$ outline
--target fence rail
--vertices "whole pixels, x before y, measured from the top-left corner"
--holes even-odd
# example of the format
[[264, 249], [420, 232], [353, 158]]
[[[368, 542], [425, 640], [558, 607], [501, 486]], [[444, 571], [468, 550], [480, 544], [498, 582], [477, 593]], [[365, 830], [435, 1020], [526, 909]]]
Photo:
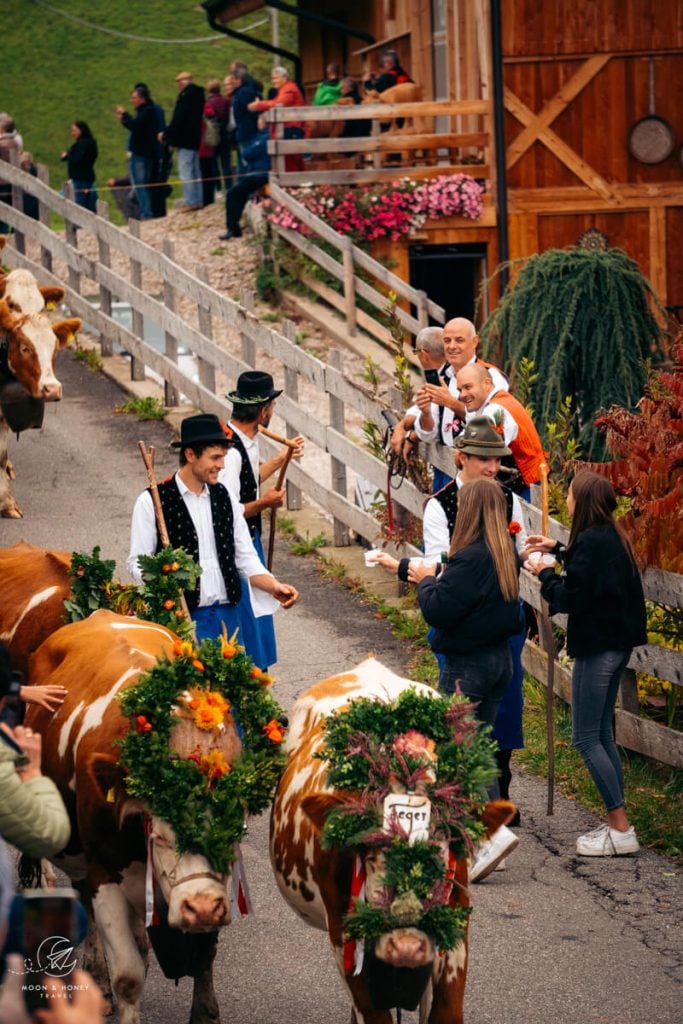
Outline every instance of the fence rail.
[[[30, 269], [41, 283], [66, 284], [66, 304], [98, 334], [103, 355], [110, 355], [116, 345], [131, 355], [131, 378], [140, 379], [150, 369], [162, 379], [167, 405], [178, 401], [181, 394], [195, 407], [228, 419], [231, 407], [217, 392], [217, 376], [222, 373], [234, 381], [236, 375], [259, 364], [262, 352], [282, 364], [285, 388], [277, 406], [289, 436], [302, 433], [328, 462], [330, 484], [320, 472], [308, 472], [303, 462], [290, 464], [287, 507], [297, 507], [301, 492], [333, 518], [336, 543], [349, 543], [349, 531], [374, 541], [379, 532], [376, 520], [348, 496], [353, 488], [347, 470], [366, 481], [371, 491], [387, 493], [386, 465], [347, 436], [351, 416], [383, 427], [382, 411], [390, 404], [388, 398], [377, 398], [345, 374], [343, 353], [332, 353], [327, 363], [304, 351], [294, 340], [294, 326], [285, 324], [282, 333], [259, 321], [253, 312], [250, 292], [239, 303], [211, 288], [201, 265], [194, 274], [175, 263], [169, 242], [160, 252], [131, 233], [107, 222], [107, 204], [99, 203], [97, 216], [52, 191], [46, 183], [6, 164], [1, 170], [18, 195], [23, 190], [39, 199], [41, 219], [36, 222], [15, 208], [3, 206], [2, 219], [14, 226], [13, 244], [2, 250], [5, 263]], [[683, 653], [651, 644], [634, 651], [623, 681], [621, 707], [617, 712], [617, 736], [621, 744], [668, 764], [683, 767], [682, 734], [636, 715], [635, 672], [644, 672], [683, 686]], [[677, 608], [683, 607], [681, 576], [650, 569], [642, 577], [647, 598]], [[391, 496], [395, 505], [421, 519], [424, 496], [406, 480]], [[545, 678], [544, 654], [527, 642], [524, 665], [536, 678]], [[163, 333], [165, 351], [158, 351], [143, 339], [144, 320], [154, 321]], [[522, 573], [523, 597], [537, 609], [541, 606], [538, 580]], [[121, 325], [110, 315], [115, 301], [128, 303], [133, 311], [133, 330]], [[182, 371], [177, 362], [180, 341], [197, 361], [198, 380]], [[325, 401], [329, 415], [311, 414], [300, 391], [305, 386]], [[430, 445], [425, 457], [447, 472], [453, 469], [450, 453]], [[225, 324], [238, 335], [230, 352], [214, 341], [214, 334]], [[98, 257], [94, 259], [79, 250], [80, 233], [96, 237]], [[66, 240], [45, 226], [52, 211], [66, 219]], [[540, 511], [532, 505], [524, 507], [530, 531], [540, 531]], [[567, 670], [556, 665], [556, 691], [567, 698]], [[98, 307], [82, 295], [83, 280], [95, 282]], [[159, 280], [158, 296], [143, 282], [139, 267]], [[188, 298], [196, 310], [195, 324], [178, 311]], [[130, 268], [127, 276], [111, 268], [116, 256], [125, 257]], [[567, 531], [551, 520], [551, 535], [564, 540]], [[265, 452], [274, 453], [276, 446], [263, 437]], [[27, 255], [27, 239], [37, 254]], [[407, 554], [418, 554], [417, 549], [403, 548]], [[58, 277], [54, 265], [62, 264]]]

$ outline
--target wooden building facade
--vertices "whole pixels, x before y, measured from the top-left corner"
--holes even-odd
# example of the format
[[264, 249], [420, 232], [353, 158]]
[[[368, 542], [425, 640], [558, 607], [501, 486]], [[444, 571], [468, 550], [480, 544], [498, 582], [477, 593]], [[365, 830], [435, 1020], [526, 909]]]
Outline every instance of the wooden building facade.
[[[622, 248], [639, 263], [663, 304], [683, 314], [683, 0], [499, 0], [505, 126], [505, 160], [508, 252], [512, 261], [551, 248], [573, 244], [589, 228], [603, 233], [608, 245]], [[493, 100], [490, 0], [303, 0], [298, 8], [340, 23], [356, 35], [302, 18], [298, 26], [302, 78], [310, 98], [329, 61], [336, 61], [354, 76], [376, 67], [382, 50], [394, 49], [408, 73], [421, 86], [423, 100]], [[472, 313], [474, 289], [499, 263], [499, 226], [494, 187], [483, 218], [475, 223], [459, 218], [427, 223], [418, 238], [391, 244], [394, 270], [451, 312]], [[358, 31], [375, 38], [371, 45], [357, 38]], [[478, 130], [464, 123], [461, 131]]]

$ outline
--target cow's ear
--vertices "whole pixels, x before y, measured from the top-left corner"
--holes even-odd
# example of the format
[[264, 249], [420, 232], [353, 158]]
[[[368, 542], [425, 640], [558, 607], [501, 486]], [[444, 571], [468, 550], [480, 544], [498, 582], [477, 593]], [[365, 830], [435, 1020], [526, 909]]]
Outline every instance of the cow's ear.
[[301, 803], [302, 810], [319, 830], [322, 830], [329, 814], [334, 808], [343, 802], [342, 797], [333, 794], [320, 792], [304, 797]]
[[6, 331], [11, 331], [16, 327], [18, 318], [16, 314], [9, 306], [6, 299], [2, 298], [0, 300], [0, 327]]
[[75, 340], [75, 335], [82, 326], [82, 320], [79, 318], [71, 318], [59, 321], [52, 325], [53, 330], [57, 337], [59, 342], [59, 347], [63, 348], [71, 342]]
[[[1, 272], [0, 273], [0, 297], [4, 296], [7, 280], [7, 275]], [[0, 238], [4, 238], [4, 236], [0, 235]]]
[[44, 299], [46, 309], [54, 309], [63, 299], [65, 294], [65, 290], [63, 287], [53, 286], [46, 286], [38, 288], [40, 291]]
[[88, 763], [88, 772], [92, 780], [100, 791], [105, 800], [112, 802], [125, 795], [124, 780], [124, 771], [114, 756], [109, 754], [98, 753], [91, 756]]
[[482, 820], [486, 828], [487, 837], [489, 837], [503, 825], [510, 821], [514, 815], [517, 807], [509, 801], [505, 800], [496, 800], [487, 803], [484, 808], [482, 814]]

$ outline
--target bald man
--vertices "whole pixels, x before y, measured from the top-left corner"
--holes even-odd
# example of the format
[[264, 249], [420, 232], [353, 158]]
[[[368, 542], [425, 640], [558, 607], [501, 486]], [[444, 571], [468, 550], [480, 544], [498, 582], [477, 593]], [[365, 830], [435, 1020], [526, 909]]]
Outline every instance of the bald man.
[[414, 428], [418, 438], [425, 442], [440, 442], [452, 447], [454, 440], [463, 428], [466, 416], [466, 408], [460, 400], [456, 379], [457, 372], [469, 364], [479, 363], [488, 369], [497, 387], [507, 390], [508, 380], [501, 371], [480, 359], [476, 354], [478, 338], [474, 324], [466, 318], [457, 317], [448, 321], [443, 331], [444, 353], [449, 367], [442, 384], [424, 384], [418, 393], [416, 400], [420, 413], [415, 422]]
[[522, 404], [510, 394], [507, 389], [496, 386], [491, 370], [481, 363], [470, 363], [457, 372], [456, 382], [461, 400], [466, 410], [466, 422], [477, 416], [486, 416], [496, 424], [502, 427], [504, 440], [511, 450], [515, 466], [519, 470], [524, 486], [520, 492], [529, 501], [531, 485], [540, 481], [539, 467], [546, 457], [539, 435], [529, 414]]

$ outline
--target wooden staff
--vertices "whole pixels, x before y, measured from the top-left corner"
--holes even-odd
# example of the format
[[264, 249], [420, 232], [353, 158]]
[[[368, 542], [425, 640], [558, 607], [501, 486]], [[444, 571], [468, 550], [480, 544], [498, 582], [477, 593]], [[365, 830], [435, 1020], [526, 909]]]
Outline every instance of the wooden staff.
[[275, 441], [293, 450], [298, 447], [297, 443], [291, 439], [275, 433], [261, 424], [258, 428], [260, 433], [274, 441]]
[[[138, 445], [147, 473], [156, 519], [159, 536], [163, 547], [170, 547], [170, 540], [167, 529], [158, 490], [154, 469], [155, 446], [151, 446], [147, 449], [144, 441], [139, 440]], [[188, 621], [192, 621], [184, 593], [180, 594], [180, 602], [182, 610]]]
[[[287, 448], [284, 461], [279, 473], [276, 484], [276, 489], [280, 489], [283, 487], [286, 473], [294, 451], [298, 446], [287, 439], [281, 439], [262, 428], [259, 428], [265, 433], [272, 438], [286, 442]], [[272, 567], [275, 537], [275, 527], [277, 510], [275, 506], [271, 508], [269, 542], [268, 547], [267, 566], [268, 570], [272, 572]]]
[[[546, 652], [547, 658], [546, 719], [548, 767], [547, 794], [547, 815], [552, 815], [554, 810], [555, 755], [554, 746], [554, 683], [555, 645], [548, 603], [542, 599], [539, 620], [539, 627], [542, 645]], [[541, 479], [541, 504], [542, 518], [541, 533], [548, 537], [549, 525], [548, 472], [547, 463], [542, 463], [539, 468]]]

